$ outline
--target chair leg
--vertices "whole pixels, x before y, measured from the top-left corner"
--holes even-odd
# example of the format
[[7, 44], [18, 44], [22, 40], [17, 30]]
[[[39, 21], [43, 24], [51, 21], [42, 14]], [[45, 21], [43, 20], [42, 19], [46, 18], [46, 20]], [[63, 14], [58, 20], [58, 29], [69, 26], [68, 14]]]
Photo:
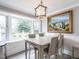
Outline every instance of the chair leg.
[[27, 42], [25, 40], [25, 59], [27, 59]]
[[63, 48], [61, 48], [61, 59], [64, 59]]
[[74, 46], [72, 49], [72, 54], [71, 59], [74, 59]]
[[3, 47], [1, 45], [0, 50], [0, 58], [2, 58], [3, 51]]
[[46, 59], [48, 58], [48, 54], [45, 54], [44, 57]]
[[38, 59], [39, 59], [39, 50], [38, 52]]
[[47, 58], [50, 59], [50, 56], [48, 54]]
[[64, 59], [64, 53], [63, 55], [64, 51], [64, 40], [62, 40], [62, 44], [61, 51], [62, 59]]
[[45, 54], [45, 59], [47, 59], [47, 56]]
[[30, 59], [30, 49], [29, 51], [29, 59]]
[[35, 51], [35, 59], [37, 59], [37, 53], [36, 49], [34, 49]]
[[57, 59], [58, 55], [57, 57], [57, 53], [55, 56], [55, 59]]
[[35, 59], [39, 59], [39, 53], [37, 49], [35, 48], [34, 47], [35, 53]]
[[30, 47], [30, 43], [29, 45], [29, 59], [30, 59], [31, 50]]
[[5, 44], [5, 59], [7, 59], [7, 55], [6, 46]]

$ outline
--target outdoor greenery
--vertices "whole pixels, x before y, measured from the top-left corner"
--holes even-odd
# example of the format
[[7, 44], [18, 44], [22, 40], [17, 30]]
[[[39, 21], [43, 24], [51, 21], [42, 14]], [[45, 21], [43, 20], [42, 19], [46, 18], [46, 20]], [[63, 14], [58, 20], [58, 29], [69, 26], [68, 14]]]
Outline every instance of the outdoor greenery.
[[20, 32], [30, 32], [31, 29], [30, 22], [26, 21], [22, 20], [24, 21], [22, 21], [18, 23], [18, 28], [17, 26], [18, 32], [22, 33]]

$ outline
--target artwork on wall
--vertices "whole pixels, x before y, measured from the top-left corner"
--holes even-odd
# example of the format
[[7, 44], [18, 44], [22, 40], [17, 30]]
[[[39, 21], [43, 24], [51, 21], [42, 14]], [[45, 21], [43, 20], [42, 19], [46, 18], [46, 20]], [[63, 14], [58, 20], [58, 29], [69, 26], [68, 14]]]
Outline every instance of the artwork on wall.
[[58, 14], [50, 16], [48, 16], [48, 21], [47, 19], [48, 25], [48, 32], [59, 32], [68, 33], [72, 33], [73, 31], [73, 27], [72, 29], [73, 25], [73, 14], [71, 13], [73, 13], [71, 9], [70, 11], [68, 11]]

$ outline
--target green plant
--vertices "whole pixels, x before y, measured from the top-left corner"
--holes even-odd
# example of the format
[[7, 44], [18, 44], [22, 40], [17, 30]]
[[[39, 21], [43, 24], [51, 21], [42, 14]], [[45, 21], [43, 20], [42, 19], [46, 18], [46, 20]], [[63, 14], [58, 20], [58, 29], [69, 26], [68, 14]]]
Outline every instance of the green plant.
[[30, 32], [31, 28], [32, 27], [28, 24], [31, 22], [26, 21], [22, 20], [24, 21], [19, 22], [18, 26], [17, 29], [18, 27], [18, 32]]

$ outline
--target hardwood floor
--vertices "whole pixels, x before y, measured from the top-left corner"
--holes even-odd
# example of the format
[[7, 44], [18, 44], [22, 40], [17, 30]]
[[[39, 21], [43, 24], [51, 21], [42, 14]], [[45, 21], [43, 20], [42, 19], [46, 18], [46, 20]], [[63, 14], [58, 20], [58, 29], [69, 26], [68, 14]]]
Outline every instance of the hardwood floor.
[[[7, 58], [9, 59], [25, 59], [25, 52], [17, 54], [16, 54], [10, 57]], [[35, 59], [34, 55], [34, 51], [31, 51], [30, 59]], [[27, 59], [29, 59], [29, 52], [27, 52], [27, 57], [28, 55]]]
[[[20, 54], [18, 54], [8, 58], [9, 59], [25, 59], [25, 53], [24, 52]], [[68, 55], [64, 54], [64, 59], [70, 59], [72, 58]], [[32, 51], [31, 54], [30, 59], [35, 59], [34, 54]], [[29, 59], [29, 57], [27, 58]], [[53, 57], [52, 59], [54, 59]], [[77, 57], [77, 59], [78, 59], [78, 58]]]
[[64, 59], [71, 59], [71, 56], [64, 54]]

